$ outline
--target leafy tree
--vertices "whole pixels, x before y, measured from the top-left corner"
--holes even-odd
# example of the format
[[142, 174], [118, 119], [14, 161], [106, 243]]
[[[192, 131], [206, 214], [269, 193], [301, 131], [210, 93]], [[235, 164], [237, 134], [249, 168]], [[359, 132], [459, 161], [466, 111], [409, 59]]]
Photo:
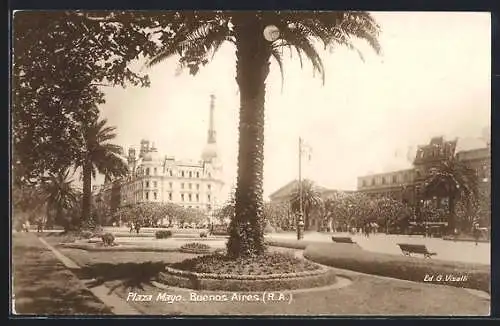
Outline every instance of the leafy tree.
[[279, 229], [285, 230], [289, 229], [294, 225], [294, 221], [293, 216], [290, 215], [288, 205], [281, 203], [274, 203], [268, 202], [264, 204], [264, 215], [263, 213], [265, 219], [271, 226], [281, 228]]
[[88, 124], [81, 126], [81, 153], [76, 162], [76, 166], [82, 168], [83, 182], [82, 213], [82, 222], [90, 218], [92, 189], [92, 179], [99, 172], [109, 178], [114, 178], [124, 176], [128, 173], [128, 166], [120, 156], [121, 152], [120, 146], [108, 142], [116, 137], [115, 131], [115, 127], [107, 126], [107, 119], [99, 120], [95, 119]]
[[[265, 81], [269, 73], [271, 57], [276, 60], [281, 68], [283, 64], [281, 48], [296, 50], [301, 61], [303, 56], [312, 63], [313, 71], [317, 71], [324, 78], [324, 70], [321, 58], [313, 42], [320, 41], [326, 47], [339, 44], [355, 50], [352, 39], [356, 38], [366, 40], [378, 52], [380, 48], [378, 41], [379, 28], [369, 13], [363, 12], [299, 12], [295, 11], [255, 12], [196, 12], [177, 12], [172, 19], [179, 19], [183, 22], [175, 30], [175, 36], [164, 44], [162, 51], [149, 64], [154, 65], [175, 54], [180, 55], [180, 65], [189, 69], [191, 74], [196, 74], [200, 66], [207, 64], [210, 58], [226, 40], [236, 46], [236, 81], [239, 87], [240, 101], [240, 110], [238, 172], [235, 206], [235, 217], [231, 220], [230, 237], [227, 245], [229, 256], [236, 257], [263, 253], [265, 249], [262, 220], [263, 208], [263, 170]], [[273, 25], [279, 28], [280, 36], [274, 41], [268, 41], [263, 36], [264, 27]]]
[[302, 193], [298, 185], [293, 192], [290, 200], [291, 210], [297, 214], [300, 213], [300, 206], [301, 194], [302, 196], [302, 206], [304, 217], [304, 226], [306, 230], [310, 228], [310, 220], [311, 214], [314, 209], [318, 209], [321, 204], [321, 199], [320, 195], [316, 190], [312, 181], [308, 180], [302, 180]]
[[[142, 12], [113, 12], [112, 20], [95, 19], [96, 16], [110, 14], [95, 12], [92, 17], [87, 13], [71, 11], [21, 11], [14, 13], [13, 19], [12, 112], [13, 116], [13, 163], [14, 177], [24, 182], [38, 182], [50, 172], [57, 173], [62, 167], [71, 165], [80, 152], [78, 141], [81, 123], [86, 123], [98, 115], [97, 105], [104, 103], [104, 94], [101, 87], [134, 85], [149, 86], [148, 75], [132, 71], [129, 64], [155, 52], [157, 47], [156, 35], [161, 32], [162, 38], [168, 38], [169, 32], [152, 19], [153, 15]], [[154, 13], [155, 21], [163, 16], [158, 13]]]
[[444, 161], [436, 168], [430, 171], [424, 185], [424, 196], [428, 198], [435, 196], [448, 198], [448, 207], [449, 211], [448, 225], [449, 233], [456, 229], [456, 214], [455, 209], [458, 200], [464, 200], [470, 215], [474, 206], [477, 205], [478, 193], [478, 178], [475, 171], [462, 162], [455, 158]]
[[386, 197], [382, 197], [375, 200], [374, 205], [376, 217], [376, 221], [379, 226], [384, 226], [386, 231], [393, 227], [398, 226], [403, 226], [408, 223], [412, 214], [410, 207], [406, 204], [400, 201], [390, 198]]

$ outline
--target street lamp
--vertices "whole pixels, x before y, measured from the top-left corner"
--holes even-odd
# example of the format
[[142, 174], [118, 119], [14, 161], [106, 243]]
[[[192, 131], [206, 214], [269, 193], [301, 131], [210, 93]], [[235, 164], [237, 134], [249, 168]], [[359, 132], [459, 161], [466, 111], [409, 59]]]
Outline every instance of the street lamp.
[[304, 224], [302, 216], [302, 212], [299, 212], [298, 216], [297, 229], [297, 240], [301, 240], [303, 237], [303, 232]]

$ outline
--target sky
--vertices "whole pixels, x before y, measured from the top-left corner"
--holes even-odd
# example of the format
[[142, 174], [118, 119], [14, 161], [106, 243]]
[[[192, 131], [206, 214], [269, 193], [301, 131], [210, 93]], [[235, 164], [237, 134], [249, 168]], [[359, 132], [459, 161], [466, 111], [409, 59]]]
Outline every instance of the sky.
[[[469, 138], [481, 137], [483, 129], [490, 125], [491, 96], [490, 92], [491, 50], [490, 13], [463, 13], [373, 12], [374, 17], [383, 30], [379, 38], [383, 53], [378, 55], [362, 42], [358, 44], [364, 56], [364, 61], [354, 52], [338, 46], [332, 53], [320, 51], [325, 68], [326, 78], [324, 86], [319, 75], [313, 76], [311, 64], [305, 62], [302, 70], [297, 56], [284, 51], [285, 80], [282, 91], [279, 69], [275, 62], [271, 62], [271, 71], [266, 81], [266, 109], [264, 168], [264, 196], [266, 197], [290, 181], [298, 178], [298, 140], [300, 136], [311, 149], [311, 160], [304, 156], [302, 175], [325, 187], [343, 190], [352, 190], [356, 188], [358, 176], [412, 167], [409, 157], [419, 144], [425, 144], [434, 136]], [[227, 193], [236, 181], [239, 97], [235, 76], [235, 50], [230, 43], [222, 47], [211, 62], [194, 77], [185, 72], [176, 76], [177, 61], [176, 57], [146, 70], [151, 80], [151, 87], [105, 88], [106, 103], [100, 107], [102, 116], [108, 119], [109, 124], [117, 127], [118, 136], [114, 142], [126, 148], [132, 145], [138, 147], [141, 139], [150, 139], [162, 155], [172, 155], [179, 159], [199, 160], [207, 138], [210, 94], [216, 95], [215, 123], [219, 153], [222, 159]]]

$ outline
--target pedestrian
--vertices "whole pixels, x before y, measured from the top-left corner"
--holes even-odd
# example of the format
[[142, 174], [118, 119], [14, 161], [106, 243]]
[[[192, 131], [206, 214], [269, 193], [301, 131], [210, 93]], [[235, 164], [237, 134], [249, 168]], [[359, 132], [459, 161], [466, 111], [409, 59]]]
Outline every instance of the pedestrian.
[[473, 227], [473, 235], [475, 242], [476, 247], [478, 245], [478, 241], [480, 236], [480, 231], [479, 226], [476, 222]]
[[134, 229], [134, 223], [132, 222], [131, 221], [129, 225], [130, 227], [129, 233], [133, 233], [132, 232]]

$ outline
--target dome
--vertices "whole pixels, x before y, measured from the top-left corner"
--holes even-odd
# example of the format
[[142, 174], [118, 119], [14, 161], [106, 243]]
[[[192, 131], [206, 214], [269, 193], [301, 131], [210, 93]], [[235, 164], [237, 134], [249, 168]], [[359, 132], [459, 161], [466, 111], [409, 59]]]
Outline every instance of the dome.
[[218, 157], [217, 151], [217, 147], [215, 143], [210, 143], [208, 144], [207, 144], [202, 153], [202, 159], [205, 161], [211, 161], [216, 158]]

